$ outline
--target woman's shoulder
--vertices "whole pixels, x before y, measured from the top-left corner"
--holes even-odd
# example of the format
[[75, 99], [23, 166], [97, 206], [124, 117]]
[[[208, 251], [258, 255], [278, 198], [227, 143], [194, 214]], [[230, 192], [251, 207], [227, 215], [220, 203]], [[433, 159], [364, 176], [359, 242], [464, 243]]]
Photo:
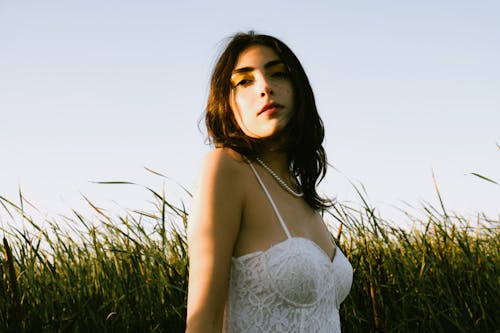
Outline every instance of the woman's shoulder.
[[199, 181], [204, 183], [208, 182], [211, 184], [225, 184], [223, 187], [227, 189], [237, 187], [243, 191], [246, 187], [245, 182], [249, 177], [251, 170], [245, 157], [237, 152], [229, 148], [217, 148], [208, 152], [202, 160], [199, 176]]
[[229, 148], [215, 148], [206, 154], [203, 161], [202, 165], [202, 169], [206, 171], [211, 171], [217, 174], [224, 174], [227, 176], [236, 176], [243, 175], [247, 169], [248, 164], [246, 158], [241, 154]]
[[207, 153], [203, 160], [197, 184], [197, 192], [201, 190], [200, 195], [206, 198], [222, 195], [226, 198], [224, 200], [226, 204], [232, 202], [243, 202], [247, 194], [251, 170], [244, 156], [231, 149], [223, 148], [217, 148]]

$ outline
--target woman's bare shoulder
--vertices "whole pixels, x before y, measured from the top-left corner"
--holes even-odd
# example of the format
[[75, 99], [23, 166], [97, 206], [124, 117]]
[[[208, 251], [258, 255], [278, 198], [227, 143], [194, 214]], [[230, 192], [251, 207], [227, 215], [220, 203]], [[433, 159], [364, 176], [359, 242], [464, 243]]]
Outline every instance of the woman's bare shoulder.
[[207, 153], [204, 158], [202, 165], [202, 172], [210, 174], [223, 176], [224, 178], [229, 177], [235, 177], [244, 176], [247, 171], [247, 163], [245, 157], [237, 152], [229, 148], [216, 148]]

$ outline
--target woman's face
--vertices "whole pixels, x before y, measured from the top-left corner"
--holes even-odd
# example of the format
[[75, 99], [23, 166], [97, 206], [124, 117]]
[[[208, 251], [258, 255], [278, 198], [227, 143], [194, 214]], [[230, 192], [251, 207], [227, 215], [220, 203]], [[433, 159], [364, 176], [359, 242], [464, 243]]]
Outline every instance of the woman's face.
[[289, 122], [294, 110], [294, 95], [293, 86], [286, 66], [272, 48], [259, 45], [253, 45], [244, 50], [239, 56], [232, 72], [231, 81], [230, 105], [238, 125], [247, 136], [254, 138], [270, 138], [280, 134]]

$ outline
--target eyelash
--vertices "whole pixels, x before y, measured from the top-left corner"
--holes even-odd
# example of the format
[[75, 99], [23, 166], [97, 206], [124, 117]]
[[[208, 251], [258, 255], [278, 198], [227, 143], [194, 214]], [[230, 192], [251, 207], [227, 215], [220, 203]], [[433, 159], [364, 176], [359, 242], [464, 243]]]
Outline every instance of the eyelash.
[[250, 80], [246, 79], [239, 81], [235, 86], [235, 87], [240, 86], [244, 86], [249, 84], [250, 82]]
[[283, 71], [281, 71], [279, 72], [274, 73], [270, 76], [275, 77], [288, 77], [288, 73]]

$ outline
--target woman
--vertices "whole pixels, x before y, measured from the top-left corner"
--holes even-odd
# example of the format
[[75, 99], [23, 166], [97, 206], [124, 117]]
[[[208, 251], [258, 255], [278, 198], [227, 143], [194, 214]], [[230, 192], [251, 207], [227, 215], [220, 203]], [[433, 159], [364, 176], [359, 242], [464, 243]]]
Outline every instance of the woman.
[[208, 153], [203, 163], [188, 226], [188, 242], [190, 261], [187, 319], [187, 332], [340, 332], [339, 306], [349, 291], [352, 280], [352, 268], [343, 254], [339, 251], [319, 214], [329, 204], [316, 193], [316, 185], [324, 176], [326, 169], [326, 158], [322, 143], [324, 135], [322, 122], [316, 109], [313, 94], [306, 75], [297, 58], [285, 44], [273, 37], [251, 33], [238, 33], [231, 40], [217, 62], [212, 76], [205, 118], [209, 137], [216, 148]]

